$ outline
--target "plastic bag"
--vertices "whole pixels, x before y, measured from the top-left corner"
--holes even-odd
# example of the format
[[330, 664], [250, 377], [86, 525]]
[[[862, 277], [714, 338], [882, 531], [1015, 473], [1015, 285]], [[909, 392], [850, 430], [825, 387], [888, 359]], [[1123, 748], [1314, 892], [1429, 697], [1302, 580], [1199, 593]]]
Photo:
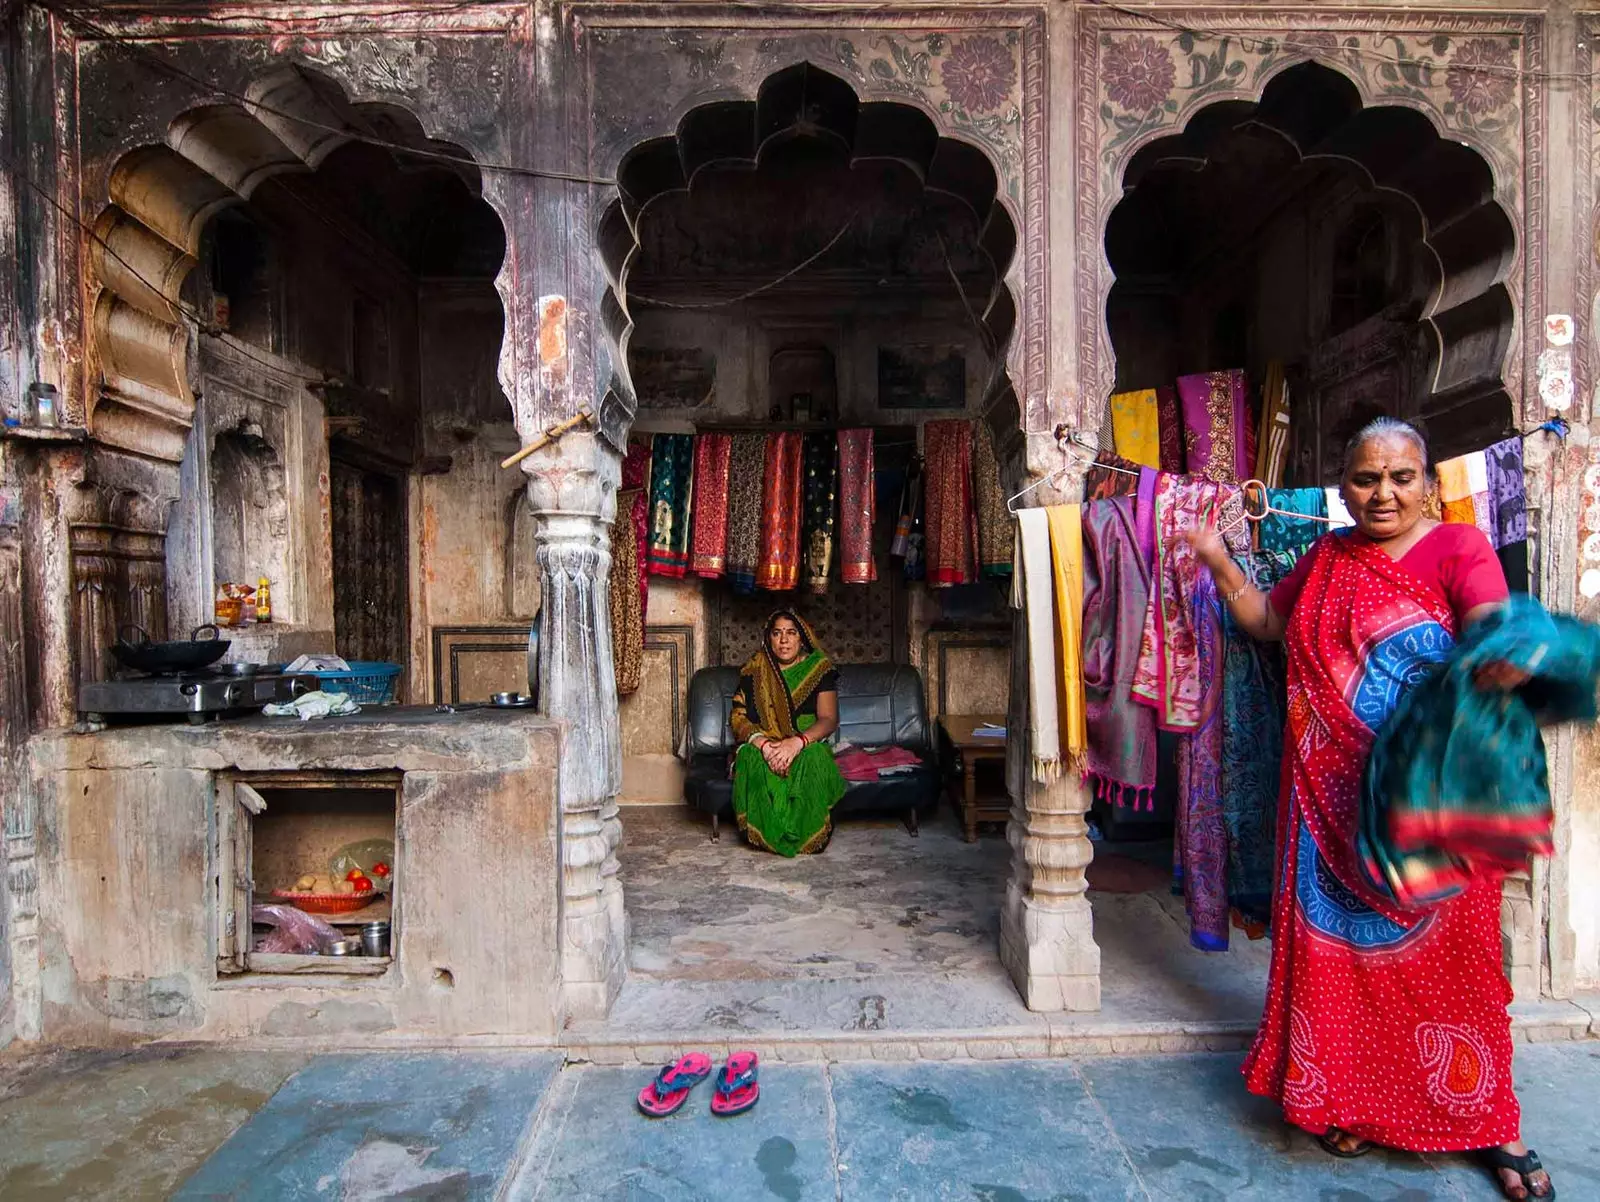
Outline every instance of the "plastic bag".
[[321, 954], [324, 944], [344, 938], [332, 925], [317, 917], [290, 905], [269, 904], [252, 906], [252, 923], [268, 925], [273, 928], [255, 944], [253, 951], [263, 953]]

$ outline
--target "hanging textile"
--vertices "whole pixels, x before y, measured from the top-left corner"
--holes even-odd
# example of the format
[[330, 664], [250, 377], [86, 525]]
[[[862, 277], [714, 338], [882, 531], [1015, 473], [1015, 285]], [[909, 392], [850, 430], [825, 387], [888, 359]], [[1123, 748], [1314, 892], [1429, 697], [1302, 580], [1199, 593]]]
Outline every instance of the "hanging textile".
[[1060, 668], [1049, 523], [1043, 508], [1024, 508], [1018, 512], [1012, 588], [1012, 607], [1022, 611], [1027, 638], [1029, 706], [1029, 742], [1032, 780], [1043, 785], [1055, 782], [1061, 773], [1061, 751], [1058, 684]]
[[924, 478], [926, 526], [927, 583], [935, 587], [970, 583], [976, 576], [974, 537], [975, 518], [971, 495], [971, 427], [965, 420], [927, 421], [923, 430], [926, 467]]
[[635, 543], [634, 568], [637, 584], [641, 622], [646, 618], [648, 606], [648, 573], [646, 569], [649, 537], [650, 479], [653, 451], [651, 435], [629, 438], [627, 452], [621, 468], [618, 521], [622, 520], [620, 507], [629, 493], [632, 499], [626, 501]]
[[611, 563], [609, 579], [609, 604], [613, 665], [618, 696], [625, 696], [636, 691], [641, 681], [644, 645], [644, 618], [636, 532], [631, 514], [621, 510], [622, 503], [631, 507], [633, 498], [624, 493], [619, 496], [619, 512], [611, 527], [610, 541]]
[[1487, 457], [1485, 452], [1479, 451], [1464, 456], [1467, 465], [1468, 485], [1471, 491], [1474, 523], [1493, 546], [1496, 538], [1492, 498], [1490, 492]]
[[784, 591], [796, 588], [799, 584], [802, 516], [802, 436], [795, 431], [767, 434], [763, 480], [761, 553], [756, 572], [756, 587], [771, 591]]
[[728, 507], [732, 437], [725, 433], [705, 433], [696, 436], [693, 491], [693, 533], [691, 549], [691, 569], [697, 576], [713, 579], [721, 577], [725, 571], [728, 533]]
[[754, 591], [757, 565], [761, 557], [763, 490], [766, 436], [759, 433], [741, 433], [733, 436], [730, 455], [730, 472], [726, 574], [736, 592], [748, 594]]
[[693, 478], [693, 436], [686, 434], [659, 434], [654, 437], [651, 471], [651, 521], [648, 568], [651, 574], [681, 578], [688, 573], [691, 498]]
[[922, 580], [925, 570], [923, 508], [923, 488], [924, 472], [921, 457], [912, 459], [902, 490], [894, 535], [891, 545], [891, 554], [902, 558], [903, 577], [908, 581]]
[[1170, 386], [1156, 388], [1158, 418], [1159, 470], [1180, 475], [1186, 470], [1185, 440], [1180, 407], [1176, 391]]
[[1074, 503], [1047, 507], [1054, 592], [1059, 664], [1057, 677], [1062, 758], [1064, 764], [1080, 775], [1084, 769], [1087, 750], [1086, 710], [1082, 664], [1082, 617], [1084, 569], [1080, 506]]
[[1001, 484], [999, 465], [992, 433], [987, 422], [980, 418], [973, 423], [973, 474], [974, 498], [977, 516], [979, 570], [982, 576], [990, 578], [1008, 578], [1012, 570], [1013, 533], [1011, 518], [1005, 506], [1006, 497]]
[[1131, 686], [1137, 662], [1150, 585], [1150, 564], [1140, 545], [1135, 499], [1121, 497], [1086, 505], [1082, 512], [1084, 556], [1082, 659], [1087, 735], [1087, 767], [1100, 798], [1112, 804], [1152, 809], [1157, 767], [1157, 730], [1154, 711], [1148, 706], [1131, 704]]
[[1518, 435], [1495, 444], [1486, 450], [1488, 488], [1493, 510], [1494, 534], [1490, 542], [1498, 549], [1525, 540], [1527, 535], [1526, 484], [1524, 471], [1522, 438]]
[[1443, 521], [1467, 524], [1476, 524], [1472, 483], [1466, 456], [1441, 462], [1437, 469], [1439, 494]]
[[1140, 465], [1103, 450], [1084, 475], [1084, 502], [1106, 500], [1117, 496], [1130, 495], [1136, 492], [1141, 470]]
[[1527, 548], [1527, 513], [1522, 438], [1515, 436], [1492, 446], [1485, 451], [1496, 534], [1493, 542], [1509, 587], [1514, 593], [1529, 592], [1529, 570]]
[[836, 434], [811, 433], [803, 436], [804, 518], [802, 543], [805, 561], [804, 573], [809, 591], [819, 594], [826, 592], [831, 574], [836, 524], [836, 501], [838, 489], [838, 446]]
[[1270, 488], [1281, 487], [1289, 453], [1290, 409], [1288, 390], [1281, 363], [1274, 361], [1268, 364], [1262, 395], [1262, 410], [1255, 459], [1254, 477]]
[[[1282, 644], [1260, 642], [1242, 630], [1224, 606], [1223, 610], [1224, 660], [1222, 693], [1223, 727], [1221, 782], [1222, 813], [1227, 837], [1227, 891], [1229, 906], [1242, 917], [1248, 929], [1266, 927], [1270, 918], [1273, 861], [1285, 717], [1285, 664]], [[1266, 593], [1291, 571], [1305, 544], [1295, 551], [1264, 549], [1238, 561], [1254, 585]]]
[[1160, 466], [1160, 433], [1157, 394], [1154, 389], [1116, 393], [1110, 399], [1115, 451], [1121, 457], [1138, 465], [1155, 468]]
[[[1297, 554], [1329, 529], [1325, 523], [1299, 520], [1270, 511], [1257, 525], [1259, 545], [1262, 551], [1290, 552]], [[1268, 488], [1267, 503], [1271, 509], [1317, 517], [1328, 517], [1326, 491], [1320, 488], [1282, 489]]]
[[[1238, 488], [1162, 474], [1155, 489], [1156, 556], [1151, 578], [1151, 598], [1144, 621], [1139, 659], [1132, 689], [1133, 697], [1156, 708], [1158, 725], [1165, 730], [1188, 733], [1201, 725], [1205, 689], [1200, 671], [1196, 597], [1203, 582], [1210, 579], [1178, 531], [1201, 527], [1209, 522], [1225, 529], [1228, 523], [1223, 514], [1226, 501], [1239, 504]], [[1248, 550], [1248, 531], [1230, 530], [1225, 537], [1231, 550], [1241, 553]]]
[[1180, 377], [1177, 383], [1185, 431], [1187, 472], [1217, 483], [1237, 483], [1250, 477], [1254, 465], [1248, 453], [1253, 436], [1249, 412], [1246, 375], [1241, 369]]
[[841, 579], [846, 583], [868, 583], [877, 580], [877, 566], [872, 544], [875, 521], [876, 492], [875, 483], [874, 434], [870, 428], [838, 431], [840, 521], [840, 557]]
[[1330, 487], [1323, 490], [1326, 515], [1332, 520], [1328, 529], [1340, 529], [1354, 526], [1355, 524], [1342, 497], [1339, 487]]

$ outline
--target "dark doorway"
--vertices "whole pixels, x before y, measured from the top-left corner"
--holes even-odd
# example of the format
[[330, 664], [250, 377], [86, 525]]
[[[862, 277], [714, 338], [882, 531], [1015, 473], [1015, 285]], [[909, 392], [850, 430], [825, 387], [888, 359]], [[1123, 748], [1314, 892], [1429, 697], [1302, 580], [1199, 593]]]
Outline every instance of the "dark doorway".
[[337, 653], [346, 659], [406, 664], [408, 560], [405, 482], [401, 475], [335, 452], [331, 456], [332, 548], [335, 639]]

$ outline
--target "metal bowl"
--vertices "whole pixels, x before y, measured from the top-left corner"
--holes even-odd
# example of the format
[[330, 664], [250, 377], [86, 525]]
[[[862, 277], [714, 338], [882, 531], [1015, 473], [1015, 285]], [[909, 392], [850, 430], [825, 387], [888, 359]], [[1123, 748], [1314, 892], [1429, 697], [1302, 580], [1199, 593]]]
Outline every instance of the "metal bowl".
[[518, 692], [497, 692], [491, 695], [491, 700], [494, 705], [500, 707], [517, 707], [526, 705], [531, 702], [531, 698], [526, 698]]
[[357, 956], [361, 954], [361, 945], [358, 940], [342, 939], [328, 943], [325, 947], [323, 954], [333, 956]]
[[286, 664], [262, 664], [250, 662], [226, 662], [215, 665], [215, 671], [220, 674], [235, 677], [246, 677], [258, 675], [268, 675], [281, 672]]

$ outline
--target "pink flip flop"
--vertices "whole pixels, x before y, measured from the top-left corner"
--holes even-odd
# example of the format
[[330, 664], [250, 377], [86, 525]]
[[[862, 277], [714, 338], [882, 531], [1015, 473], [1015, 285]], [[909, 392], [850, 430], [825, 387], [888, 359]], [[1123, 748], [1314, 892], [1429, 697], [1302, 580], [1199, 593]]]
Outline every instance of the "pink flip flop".
[[734, 1052], [718, 1074], [710, 1107], [712, 1114], [721, 1117], [731, 1117], [753, 1108], [760, 1099], [760, 1087], [758, 1081], [758, 1056], [753, 1051]]
[[675, 1064], [664, 1067], [653, 1081], [642, 1089], [637, 1098], [638, 1108], [646, 1115], [652, 1117], [665, 1117], [677, 1112], [685, 1104], [693, 1088], [710, 1075], [713, 1067], [710, 1058], [703, 1053], [693, 1052], [683, 1056]]

